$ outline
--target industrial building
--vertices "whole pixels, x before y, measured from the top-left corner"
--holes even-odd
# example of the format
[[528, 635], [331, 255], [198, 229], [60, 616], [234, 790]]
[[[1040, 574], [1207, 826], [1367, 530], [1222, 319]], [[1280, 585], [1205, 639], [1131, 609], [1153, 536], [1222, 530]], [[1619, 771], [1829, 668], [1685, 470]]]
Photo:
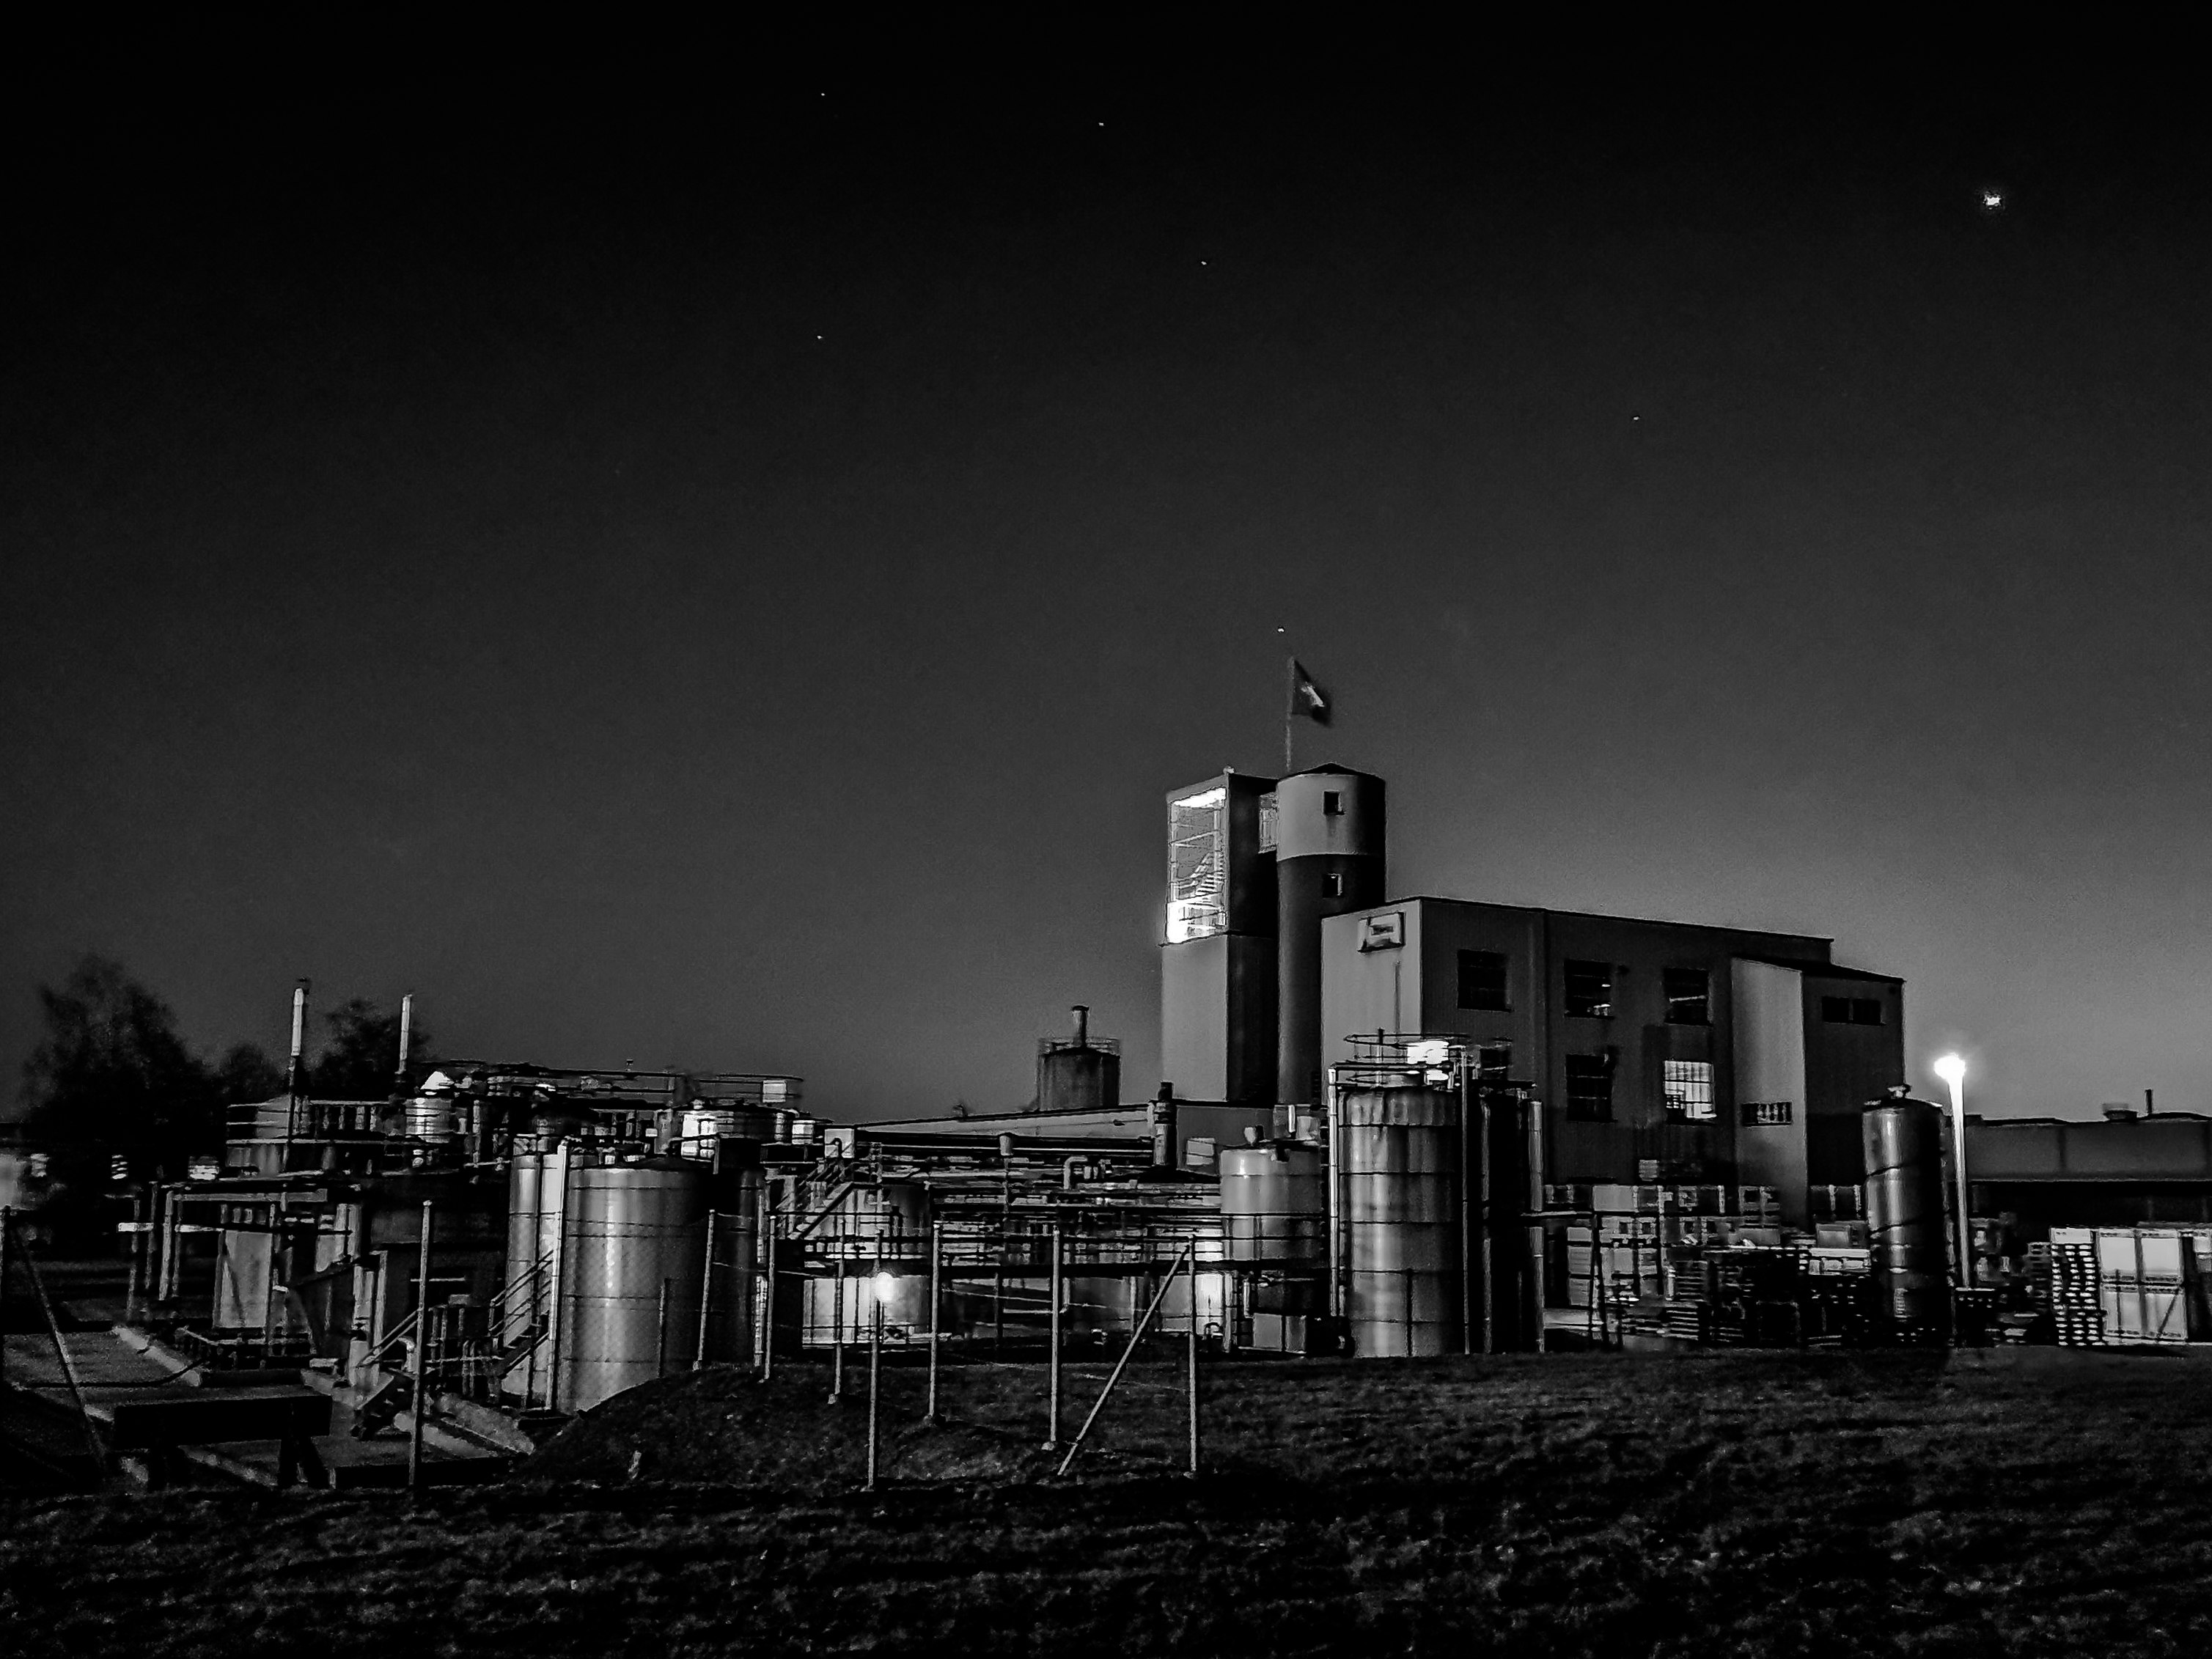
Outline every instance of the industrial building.
[[1358, 1033], [1445, 1037], [1477, 1052], [1486, 1075], [1522, 1084], [1544, 1105], [1539, 1158], [1548, 1184], [1660, 1182], [1771, 1188], [1788, 1226], [1809, 1225], [1811, 1189], [1862, 1182], [1859, 1109], [1904, 1079], [1901, 980], [1833, 963], [1829, 939], [1431, 897], [1387, 901], [1387, 821], [1382, 780], [1332, 766], [1278, 780], [1228, 772], [1168, 797], [1168, 885], [1162, 975], [1163, 1066], [1178, 1098], [1275, 1106], [1280, 1130], [1313, 1138], [1329, 1067], [1352, 1060]]

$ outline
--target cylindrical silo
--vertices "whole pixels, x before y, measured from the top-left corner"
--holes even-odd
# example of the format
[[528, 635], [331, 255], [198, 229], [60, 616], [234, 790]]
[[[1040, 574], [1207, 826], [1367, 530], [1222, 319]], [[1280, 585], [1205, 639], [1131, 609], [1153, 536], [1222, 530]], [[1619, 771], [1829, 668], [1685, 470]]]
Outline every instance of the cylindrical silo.
[[1862, 1115], [1867, 1216], [1875, 1289], [1883, 1311], [1900, 1334], [1935, 1343], [1947, 1340], [1951, 1319], [1944, 1186], [1942, 1164], [1944, 1123], [1942, 1109], [1931, 1103], [1902, 1097], [1871, 1103]]
[[1224, 1149], [1218, 1158], [1220, 1206], [1228, 1261], [1235, 1262], [1318, 1262], [1322, 1259], [1326, 1212], [1326, 1176], [1322, 1156], [1317, 1148], [1299, 1143], [1279, 1142]]
[[[506, 1255], [501, 1281], [506, 1298], [500, 1335], [501, 1346], [513, 1349], [550, 1317], [553, 1256], [558, 1244], [562, 1212], [562, 1181], [569, 1159], [565, 1152], [517, 1152], [510, 1162]], [[532, 1370], [527, 1352], [520, 1353], [511, 1372]], [[544, 1356], [538, 1357], [532, 1375], [543, 1375]], [[520, 1389], [524, 1379], [517, 1376], [514, 1385]]]
[[[727, 1169], [717, 1177], [713, 1189], [712, 1276], [706, 1290], [704, 1359], [710, 1363], [750, 1364], [755, 1357], [755, 1319], [761, 1272], [761, 1236], [766, 1179], [757, 1163]], [[687, 1366], [697, 1355], [696, 1330], [688, 1332], [684, 1349]]]
[[712, 1180], [708, 1166], [689, 1159], [659, 1158], [624, 1164], [581, 1164], [570, 1169], [558, 1251], [556, 1407], [575, 1413], [691, 1362], [700, 1315], [706, 1227]]
[[1453, 1091], [1410, 1085], [1348, 1089], [1340, 1114], [1344, 1139], [1340, 1156], [1345, 1226], [1346, 1311], [1352, 1352], [1357, 1355], [1413, 1357], [1456, 1352], [1462, 1348], [1460, 1102]]
[[1325, 767], [1282, 778], [1274, 790], [1277, 864], [1278, 1104], [1313, 1104], [1322, 1099], [1322, 921], [1324, 918], [1385, 902], [1385, 786], [1379, 777], [1334, 767]]

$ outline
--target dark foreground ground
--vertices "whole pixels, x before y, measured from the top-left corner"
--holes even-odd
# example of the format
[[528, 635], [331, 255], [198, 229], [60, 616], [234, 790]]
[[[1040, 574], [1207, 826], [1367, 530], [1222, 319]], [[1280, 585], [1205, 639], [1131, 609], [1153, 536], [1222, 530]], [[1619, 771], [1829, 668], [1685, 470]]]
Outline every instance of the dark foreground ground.
[[638, 1391], [580, 1420], [508, 1486], [405, 1500], [206, 1491], [135, 1497], [0, 1497], [0, 1653], [26, 1655], [799, 1652], [1766, 1655], [1883, 1653], [2203, 1654], [2212, 1650], [2212, 1363], [2016, 1350], [1985, 1356], [1569, 1356], [1360, 1366], [1336, 1363], [1209, 1367], [1205, 1480], [1166, 1473], [1182, 1449], [1181, 1400], [1164, 1366], [1111, 1407], [1101, 1455], [1067, 1485], [1041, 1481], [1039, 1373], [975, 1367], [951, 1375], [947, 1399], [966, 1425], [917, 1429], [918, 1376], [886, 1376], [890, 1486], [858, 1494], [865, 1403], [828, 1406], [816, 1368], [761, 1386], [718, 1371]]

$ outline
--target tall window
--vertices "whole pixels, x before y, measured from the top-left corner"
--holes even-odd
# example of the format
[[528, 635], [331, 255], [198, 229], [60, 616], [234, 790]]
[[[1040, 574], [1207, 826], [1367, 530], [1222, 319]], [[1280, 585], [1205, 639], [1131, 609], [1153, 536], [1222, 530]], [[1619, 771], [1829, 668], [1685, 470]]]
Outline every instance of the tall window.
[[1663, 970], [1663, 987], [1667, 1006], [1666, 1022], [1672, 1024], [1704, 1025], [1710, 1024], [1710, 977], [1704, 969], [1669, 969]]
[[1832, 1024], [1851, 1024], [1879, 1026], [1883, 1024], [1883, 1006], [1881, 1000], [1824, 996], [1821, 1000], [1821, 1014], [1823, 1022]]
[[1665, 1112], [1670, 1120], [1684, 1121], [1709, 1121], [1716, 1120], [1712, 1064], [1707, 1061], [1668, 1060], [1662, 1062], [1662, 1087]]
[[1613, 1120], [1612, 1087], [1613, 1068], [1609, 1055], [1565, 1055], [1566, 1116], [1569, 1121], [1605, 1122]]
[[1613, 1014], [1613, 970], [1610, 963], [1569, 959], [1565, 963], [1565, 1012], [1571, 1017], [1605, 1018]]
[[1508, 957], [1503, 952], [1463, 950], [1457, 952], [1458, 975], [1457, 1006], [1469, 1010], [1509, 1011]]
[[1217, 934], [1225, 930], [1225, 789], [1214, 787], [1172, 802], [1170, 808], [1170, 886], [1166, 939], [1171, 944]]

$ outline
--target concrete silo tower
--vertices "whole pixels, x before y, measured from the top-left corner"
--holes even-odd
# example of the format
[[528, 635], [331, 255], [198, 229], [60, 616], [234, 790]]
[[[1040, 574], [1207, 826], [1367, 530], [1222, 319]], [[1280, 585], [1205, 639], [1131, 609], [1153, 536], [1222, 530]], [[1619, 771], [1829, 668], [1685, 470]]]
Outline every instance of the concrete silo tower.
[[1385, 785], [1378, 776], [1326, 765], [1282, 778], [1274, 787], [1278, 977], [1278, 1104], [1314, 1105], [1322, 1094], [1322, 920], [1385, 902]]

